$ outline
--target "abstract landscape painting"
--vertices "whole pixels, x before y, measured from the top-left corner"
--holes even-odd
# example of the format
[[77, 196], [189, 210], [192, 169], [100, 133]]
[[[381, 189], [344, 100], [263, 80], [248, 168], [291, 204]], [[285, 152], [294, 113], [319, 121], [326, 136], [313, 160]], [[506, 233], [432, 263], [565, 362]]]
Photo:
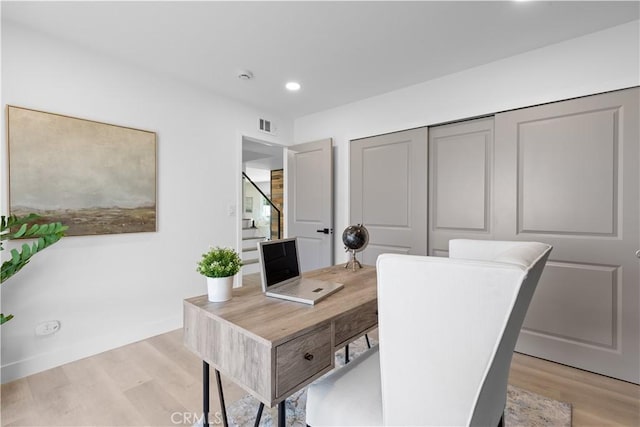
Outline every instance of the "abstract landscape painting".
[[89, 235], [156, 231], [156, 133], [22, 108], [9, 106], [7, 112], [8, 122], [10, 213], [20, 215], [33, 212], [42, 216], [44, 221], [59, 221], [69, 226], [67, 235]]

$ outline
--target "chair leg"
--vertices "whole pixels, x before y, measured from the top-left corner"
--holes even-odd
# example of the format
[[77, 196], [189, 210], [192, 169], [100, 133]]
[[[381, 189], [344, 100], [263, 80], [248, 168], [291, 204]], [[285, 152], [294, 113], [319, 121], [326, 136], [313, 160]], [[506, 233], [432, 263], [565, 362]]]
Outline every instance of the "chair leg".
[[368, 335], [369, 334], [365, 334], [366, 344], [367, 342], [367, 346], [370, 350], [371, 346], [370, 341]]

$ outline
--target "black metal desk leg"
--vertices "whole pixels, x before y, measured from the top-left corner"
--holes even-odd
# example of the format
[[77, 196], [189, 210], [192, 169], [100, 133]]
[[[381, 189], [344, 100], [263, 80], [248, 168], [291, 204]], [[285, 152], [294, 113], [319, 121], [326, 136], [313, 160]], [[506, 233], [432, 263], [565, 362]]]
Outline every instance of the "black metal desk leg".
[[285, 410], [286, 400], [284, 400], [278, 403], [278, 427], [286, 427], [286, 412]]
[[345, 347], [345, 364], [348, 364], [350, 360], [349, 359], [349, 345], [348, 343]]
[[258, 411], [254, 425], [254, 427], [258, 427], [260, 423], [261, 418], [264, 407], [264, 403], [260, 402], [259, 408]]
[[209, 427], [208, 415], [209, 413], [209, 364], [203, 360], [203, 427]]
[[215, 370], [217, 386], [219, 397], [221, 409], [223, 426], [228, 427], [228, 423], [226, 409], [222, 387], [220, 375], [220, 373], [217, 369]]

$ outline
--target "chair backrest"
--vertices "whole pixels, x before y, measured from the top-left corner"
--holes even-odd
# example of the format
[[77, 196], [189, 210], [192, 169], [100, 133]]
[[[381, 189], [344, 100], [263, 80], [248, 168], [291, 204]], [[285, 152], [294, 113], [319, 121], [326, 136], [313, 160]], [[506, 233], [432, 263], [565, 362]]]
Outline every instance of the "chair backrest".
[[505, 405], [508, 374], [513, 350], [532, 295], [552, 246], [535, 242], [512, 242], [453, 240], [450, 244], [450, 258], [387, 254], [381, 255], [377, 260], [381, 379], [382, 387], [384, 425], [497, 425]]

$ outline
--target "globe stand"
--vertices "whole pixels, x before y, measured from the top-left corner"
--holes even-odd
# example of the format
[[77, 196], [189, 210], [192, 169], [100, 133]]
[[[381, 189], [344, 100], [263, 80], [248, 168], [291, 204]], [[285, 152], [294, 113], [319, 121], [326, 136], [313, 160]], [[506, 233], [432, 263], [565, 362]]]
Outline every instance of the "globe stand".
[[359, 268], [363, 268], [360, 262], [356, 259], [356, 252], [355, 248], [350, 250], [351, 254], [351, 260], [345, 264], [345, 268], [349, 268], [350, 264], [352, 268], [352, 271], [356, 272], [356, 265], [358, 269]]

